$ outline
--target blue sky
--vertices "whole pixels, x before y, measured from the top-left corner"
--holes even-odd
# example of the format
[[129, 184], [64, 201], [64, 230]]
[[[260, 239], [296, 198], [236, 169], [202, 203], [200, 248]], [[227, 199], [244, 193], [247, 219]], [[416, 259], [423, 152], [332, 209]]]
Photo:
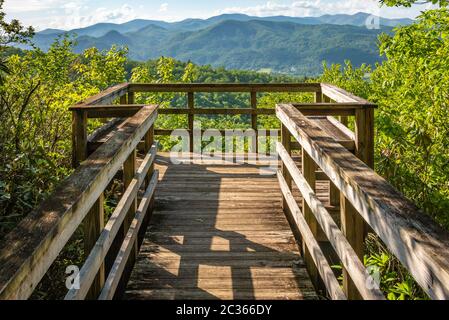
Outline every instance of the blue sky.
[[420, 11], [426, 9], [428, 5], [420, 5], [410, 9], [402, 8], [379, 8], [378, 0], [274, 0], [270, 1], [262, 0], [229, 0], [223, 1], [211, 0], [81, 0], [6, 0], [4, 7], [8, 19], [16, 18], [28, 25], [32, 25], [39, 30], [49, 28], [70, 29], [87, 26], [100, 22], [107, 22], [122, 23], [136, 18], [172, 21], [177, 21], [187, 18], [205, 18], [224, 13], [243, 13], [256, 16], [284, 15], [291, 16], [318, 16], [324, 14], [346, 13], [351, 14], [363, 11], [386, 17], [416, 17]]

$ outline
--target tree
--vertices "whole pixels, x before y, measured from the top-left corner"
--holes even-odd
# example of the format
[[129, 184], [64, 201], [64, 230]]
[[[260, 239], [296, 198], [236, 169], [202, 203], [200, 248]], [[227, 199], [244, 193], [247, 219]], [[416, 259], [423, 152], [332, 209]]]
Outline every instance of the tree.
[[421, 4], [430, 3], [439, 5], [440, 7], [444, 7], [448, 5], [449, 1], [447, 0], [396, 0], [380, 0], [381, 4], [384, 4], [388, 6], [399, 6], [410, 7], [414, 4]]
[[9, 45], [15, 43], [27, 43], [34, 34], [34, 30], [32, 27], [24, 28], [18, 20], [14, 19], [9, 23], [4, 20], [6, 15], [3, 11], [4, 0], [0, 0], [0, 85], [3, 84], [5, 75], [9, 72], [9, 70], [4, 59], [3, 54], [4, 49]]

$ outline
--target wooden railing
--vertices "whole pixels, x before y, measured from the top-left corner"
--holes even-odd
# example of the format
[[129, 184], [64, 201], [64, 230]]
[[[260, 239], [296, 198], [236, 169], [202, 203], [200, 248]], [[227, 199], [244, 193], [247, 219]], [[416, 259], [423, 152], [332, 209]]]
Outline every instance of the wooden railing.
[[[314, 83], [300, 84], [130, 84], [126, 83], [111, 88], [71, 108], [73, 137], [73, 165], [76, 169], [39, 208], [22, 221], [14, 231], [6, 237], [0, 248], [0, 299], [28, 298], [78, 227], [83, 226], [86, 261], [79, 273], [80, 287], [70, 289], [65, 299], [101, 298], [110, 300], [123, 286], [137, 253], [139, 229], [144, 228], [150, 216], [157, 175], [152, 163], [156, 154], [154, 136], [171, 134], [171, 130], [158, 130], [153, 127], [158, 114], [187, 115], [191, 152], [193, 148], [194, 116], [200, 114], [251, 115], [251, 129], [257, 132], [257, 115], [277, 116], [281, 122], [281, 143], [277, 146], [282, 162], [282, 171], [278, 176], [284, 199], [284, 207], [296, 234], [301, 238], [306, 263], [311, 277], [317, 288], [324, 283], [330, 297], [336, 299], [382, 299], [383, 295], [361, 262], [366, 231], [375, 232], [411, 273], [431, 298], [449, 298], [449, 236], [372, 170], [374, 162], [374, 113], [375, 105], [331, 85]], [[195, 107], [195, 94], [204, 92], [245, 92], [250, 94], [249, 107], [239, 109]], [[135, 92], [174, 92], [187, 94], [187, 106], [181, 109], [159, 109], [155, 106], [135, 105]], [[308, 92], [314, 95], [315, 103], [279, 105], [274, 109], [257, 108], [257, 94], [265, 92]], [[103, 207], [104, 191], [120, 169], [125, 190], [119, 203], [105, 225]], [[336, 221], [314, 192], [316, 179], [330, 181], [329, 205], [340, 210], [340, 221]], [[325, 242], [331, 245], [344, 267], [342, 289], [334, 276], [329, 257], [322, 249]], [[316, 116], [327, 119], [345, 138], [338, 139], [329, 137], [323, 129], [315, 126]], [[116, 118], [88, 136], [88, 122], [89, 118]], [[298, 169], [291, 157], [291, 149], [302, 149], [302, 171]], [[293, 181], [304, 196], [300, 207], [291, 194]], [[113, 134], [100, 144], [95, 139], [111, 129]], [[143, 161], [137, 170], [136, 151], [142, 152]], [[349, 119], [353, 120], [353, 132], [348, 127]], [[138, 192], [144, 184], [144, 192]]]
[[[157, 106], [144, 106], [123, 123], [120, 129], [105, 143], [87, 158], [86, 150], [79, 148], [74, 150], [74, 163], [76, 169], [39, 208], [24, 219], [4, 240], [0, 248], [0, 299], [24, 299], [28, 298], [77, 229], [82, 226], [84, 230], [84, 241], [86, 260], [79, 273], [74, 285], [67, 294], [66, 299], [79, 299], [90, 298], [111, 299], [121, 283], [125, 281], [126, 275], [136, 256], [137, 252], [139, 230], [148, 220], [151, 213], [153, 197], [158, 178], [158, 172], [154, 170], [153, 162], [157, 151], [153, 142], [154, 132], [154, 123], [157, 117]], [[125, 192], [105, 226], [104, 199], [104, 192], [119, 171], [123, 169], [123, 181]], [[86, 126], [86, 114], [78, 110], [73, 112], [74, 144], [79, 146], [87, 142]], [[87, 101], [83, 106], [109, 101], [126, 93], [127, 85], [109, 90]], [[136, 151], [139, 143], [144, 140], [143, 161], [136, 171]], [[143, 187], [143, 196], [138, 194]]]
[[[383, 299], [384, 297], [377, 284], [363, 267], [364, 242], [367, 229], [365, 223], [376, 234], [407, 269], [422, 288], [432, 299], [449, 299], [449, 237], [447, 232], [443, 230], [382, 178], [372, 170], [372, 156], [371, 145], [358, 144], [354, 155], [324, 132], [292, 104], [283, 104], [276, 107], [276, 113], [282, 124], [282, 143], [278, 143], [278, 153], [282, 162], [282, 170], [277, 173], [284, 198], [284, 209], [301, 235], [305, 261], [313, 282], [318, 288], [322, 280], [330, 297], [337, 299]], [[315, 192], [315, 172], [318, 167], [327, 176], [331, 184], [330, 202], [340, 206], [340, 229]], [[323, 246], [327, 240], [338, 256], [344, 269], [343, 276], [343, 291], [340, 287], [328, 262]], [[290, 146], [291, 136], [299, 143], [302, 149], [302, 171], [298, 168], [291, 155]], [[366, 137], [357, 136], [361, 134], [372, 136], [372, 129], [356, 119], [356, 125], [363, 128], [356, 132], [356, 140], [367, 141]], [[339, 90], [332, 92], [334, 99], [344, 103], [349, 102], [353, 97]], [[303, 199], [301, 209], [292, 194], [292, 182], [298, 187]], [[370, 109], [361, 119], [372, 117]]]
[[[88, 144], [96, 144], [88, 140], [86, 132], [87, 121], [89, 118], [128, 117], [134, 115], [143, 105], [135, 105], [135, 93], [162, 93], [166, 92], [186, 94], [187, 105], [183, 108], [168, 108], [159, 110], [159, 114], [170, 115], [188, 115], [188, 125], [185, 129], [189, 132], [190, 152], [194, 152], [194, 119], [196, 115], [251, 115], [251, 128], [255, 133], [256, 141], [259, 136], [258, 123], [258, 115], [275, 116], [275, 110], [271, 108], [258, 108], [257, 97], [259, 93], [312, 93], [315, 97], [315, 103], [304, 103], [295, 105], [305, 115], [328, 116], [330, 120], [350, 137], [352, 141], [339, 141], [347, 147], [357, 151], [367, 163], [373, 164], [373, 130], [374, 120], [373, 111], [376, 106], [363, 99], [354, 96], [334, 86], [328, 84], [312, 83], [277, 84], [135, 84], [131, 83], [116, 86], [78, 105], [71, 108], [74, 115], [74, 139], [73, 143], [74, 157], [74, 164], [87, 157], [88, 151], [97, 147], [90, 148]], [[195, 102], [196, 93], [250, 93], [248, 108], [220, 108], [196, 107]], [[162, 129], [155, 128], [155, 136], [171, 135], [173, 130], [181, 128]], [[355, 117], [355, 133], [347, 128], [348, 117]], [[119, 97], [121, 103], [111, 108], [111, 103]], [[334, 117], [339, 117], [341, 122], [337, 121]], [[256, 143], [256, 153], [258, 144]]]

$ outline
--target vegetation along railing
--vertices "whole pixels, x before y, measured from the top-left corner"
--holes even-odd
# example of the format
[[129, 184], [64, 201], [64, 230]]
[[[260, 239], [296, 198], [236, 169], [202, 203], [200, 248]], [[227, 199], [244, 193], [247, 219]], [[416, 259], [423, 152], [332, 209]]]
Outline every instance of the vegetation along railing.
[[[0, 299], [27, 299], [80, 225], [84, 229], [85, 261], [79, 273], [78, 285], [69, 289], [65, 299], [81, 299], [88, 298], [111, 299], [122, 289], [130, 273], [142, 239], [142, 234], [151, 216], [158, 173], [153, 164], [157, 152], [153, 137], [171, 134], [171, 130], [157, 130], [154, 126], [158, 114], [187, 115], [191, 153], [193, 149], [194, 115], [250, 115], [252, 129], [257, 132], [258, 115], [276, 116], [281, 122], [281, 141], [276, 144], [282, 167], [278, 177], [284, 201], [284, 209], [294, 233], [301, 245], [310, 277], [316, 288], [324, 287], [329, 297], [335, 299], [384, 299], [383, 294], [362, 263], [364, 238], [367, 232], [375, 232], [409, 271], [431, 298], [440, 299], [449, 298], [449, 236], [374, 171], [374, 113], [375, 105], [331, 85], [315, 83], [287, 84], [132, 84], [126, 83], [111, 88], [71, 108], [73, 137], [73, 165], [75, 170], [42, 205], [21, 222], [6, 238], [0, 248]], [[245, 92], [250, 94], [249, 107], [236, 109], [195, 107], [195, 94], [206, 92]], [[162, 92], [185, 93], [187, 97], [187, 107], [180, 109], [135, 104], [136, 92]], [[257, 94], [266, 92], [308, 92], [314, 95], [315, 103], [280, 104], [274, 109], [258, 108]], [[104, 221], [104, 193], [114, 178], [121, 175], [124, 187], [120, 200], [108, 221]], [[329, 204], [341, 212], [338, 218], [319, 200], [315, 191], [315, 182], [319, 180], [329, 181]], [[88, 122], [90, 118], [116, 118], [88, 136]], [[342, 288], [330, 266], [336, 258], [344, 267]], [[302, 160], [300, 169], [292, 156], [292, 149], [301, 149]], [[293, 182], [303, 196], [299, 205], [293, 195]], [[348, 127], [348, 117], [354, 118], [353, 132]]]

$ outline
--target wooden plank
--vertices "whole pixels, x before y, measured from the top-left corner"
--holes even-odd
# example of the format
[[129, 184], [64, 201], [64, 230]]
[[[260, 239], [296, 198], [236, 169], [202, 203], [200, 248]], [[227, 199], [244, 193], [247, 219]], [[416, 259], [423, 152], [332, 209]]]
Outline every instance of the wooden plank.
[[316, 269], [325, 284], [328, 293], [331, 298], [335, 300], [346, 300], [346, 297], [340, 287], [340, 285], [336, 278], [319, 245], [313, 232], [310, 227], [310, 226], [305, 217], [299, 208], [295, 200], [291, 194], [290, 189], [282, 173], [278, 172], [278, 177], [282, 192], [292, 215], [302, 235], [303, 242]]
[[134, 246], [136, 245], [137, 237], [140, 227], [145, 217], [156, 187], [158, 178], [158, 173], [157, 170], [153, 173], [153, 176], [142, 198], [135, 216], [131, 224], [121, 248], [112, 268], [109, 274], [98, 300], [112, 300], [130, 256], [134, 251]]
[[[321, 201], [317, 198], [313, 189], [310, 185], [306, 178], [299, 170], [282, 146], [278, 142], [278, 152], [290, 173], [295, 183], [301, 191], [304, 197], [305, 202], [302, 206], [307, 206], [310, 211], [324, 232], [340, 258], [343, 264], [346, 268], [353, 278], [362, 295], [366, 299], [373, 300], [384, 299], [384, 295], [372, 279], [372, 289], [366, 286], [371, 277], [366, 272], [365, 267], [344, 235], [325, 208]], [[316, 238], [315, 234], [312, 235]]]
[[251, 116], [260, 115], [275, 115], [275, 109], [263, 108], [254, 109], [246, 108], [205, 108], [197, 107], [194, 109], [189, 109], [173, 108], [161, 109], [159, 114], [173, 114], [178, 115], [182, 114], [195, 115], [253, 115]]
[[205, 92], [253, 92], [251, 91], [260, 92], [317, 92], [321, 90], [321, 85], [318, 83], [297, 83], [267, 84], [248, 84], [244, 83], [238, 84], [231, 83], [225, 84], [168, 84], [152, 84], [134, 83], [129, 86], [129, 92]]
[[[258, 174], [257, 165], [234, 164], [228, 165], [201, 164], [189, 165], [172, 165], [165, 154], [160, 154], [156, 165], [162, 172], [156, 198], [156, 207], [125, 295], [125, 300], [131, 296], [138, 298], [145, 295], [133, 295], [133, 292], [145, 292], [153, 289], [163, 296], [173, 287], [186, 288], [194, 287], [189, 282], [196, 278], [195, 283], [213, 291], [219, 282], [224, 283], [221, 287], [227, 296], [241, 298], [240, 292], [251, 289], [256, 293], [271, 288], [272, 294], [264, 294], [269, 298], [274, 298], [278, 292], [283, 292], [295, 288], [298, 299], [305, 295], [309, 297], [316, 297], [291, 231], [282, 213], [280, 189], [274, 176], [262, 177]], [[264, 201], [243, 200], [249, 195], [258, 197], [257, 193], [266, 195]], [[233, 172], [240, 172], [241, 179], [227, 178], [226, 168]], [[257, 183], [259, 180], [272, 183], [269, 188]], [[245, 185], [232, 189], [248, 181], [252, 182], [243, 192]], [[266, 200], [267, 197], [278, 197], [279, 201]], [[231, 287], [228, 281], [238, 281]], [[185, 293], [188, 300], [196, 296], [187, 296], [190, 291]], [[231, 206], [227, 209], [222, 209], [223, 204]], [[223, 182], [227, 186], [222, 189], [215, 186], [223, 186]], [[261, 267], [272, 272], [260, 271]], [[148, 298], [158, 298], [149, 295]]]
[[129, 119], [123, 129], [115, 135], [77, 168], [73, 174], [59, 185], [53, 194], [32, 213], [22, 220], [19, 224], [10, 234], [6, 236], [0, 247], [0, 299], [25, 299], [29, 297], [36, 286], [84, 218], [89, 210], [95, 203], [128, 156], [130, 151], [134, 149], [145, 133], [154, 122], [157, 116], [157, 106], [149, 106], [144, 108], [135, 116]]
[[431, 218], [427, 216], [386, 181], [365, 164], [332, 139], [325, 135], [296, 109], [287, 105], [278, 105], [276, 109], [278, 117], [302, 145], [345, 196], [391, 251], [411, 273], [415, 279], [432, 298], [439, 299], [449, 299], [449, 234], [435, 223]]
[[[102, 230], [100, 235], [79, 273], [80, 285], [80, 289], [71, 289], [64, 298], [67, 300], [79, 300], [85, 298], [89, 287], [93, 280], [95, 275], [101, 266], [113, 242], [119, 231], [122, 224], [126, 217], [129, 210], [134, 203], [134, 201], [150, 167], [154, 160], [157, 152], [156, 146], [153, 146], [149, 152], [145, 157], [135, 176], [129, 185], [113, 212], [106, 225]], [[104, 281], [100, 289], [103, 287]]]

